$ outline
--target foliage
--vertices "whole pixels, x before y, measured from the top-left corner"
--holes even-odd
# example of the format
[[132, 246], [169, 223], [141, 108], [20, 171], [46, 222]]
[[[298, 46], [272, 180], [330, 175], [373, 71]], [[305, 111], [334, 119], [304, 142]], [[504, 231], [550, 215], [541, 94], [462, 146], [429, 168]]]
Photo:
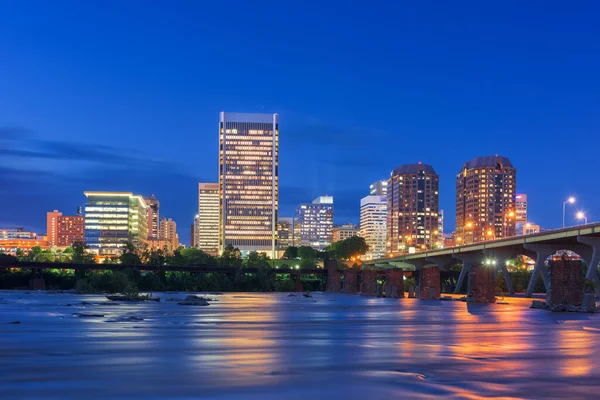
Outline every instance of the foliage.
[[330, 245], [326, 250], [328, 252], [333, 256], [338, 259], [344, 259], [346, 260], [356, 258], [368, 252], [369, 248], [364, 238], [357, 236], [352, 236], [341, 241], [335, 242]]
[[235, 248], [230, 244], [225, 247], [220, 260], [221, 265], [228, 266], [242, 266], [242, 259], [240, 250], [237, 248]]
[[404, 281], [404, 286], [405, 290], [408, 290], [412, 285], [416, 290], [417, 283], [415, 278], [411, 276], [412, 277], [407, 277]]
[[93, 254], [89, 254], [86, 250], [84, 243], [80, 242], [75, 242], [72, 246], [72, 259], [73, 263], [80, 264], [94, 264], [95, 260]]
[[298, 258], [298, 248], [294, 246], [290, 246], [288, 247], [287, 247], [283, 255], [283, 258], [286, 259], [294, 259]]
[[299, 258], [304, 261], [306, 260], [309, 261], [314, 261], [317, 252], [312, 247], [306, 246], [300, 246], [297, 251], [298, 255]]

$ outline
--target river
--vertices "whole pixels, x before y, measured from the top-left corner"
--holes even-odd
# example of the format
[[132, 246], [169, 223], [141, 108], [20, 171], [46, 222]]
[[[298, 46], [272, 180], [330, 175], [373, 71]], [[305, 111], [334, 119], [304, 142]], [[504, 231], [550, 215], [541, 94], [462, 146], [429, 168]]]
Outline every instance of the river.
[[[182, 299], [186, 294], [154, 294], [162, 298], [160, 303], [115, 304], [98, 295], [53, 294], [42, 292], [0, 291], [0, 399], [300, 399], [357, 399], [428, 398], [469, 399], [480, 397], [513, 398], [600, 398], [600, 315], [567, 313], [561, 314], [528, 308], [529, 300], [513, 299], [504, 304], [484, 306], [455, 301], [421, 301], [413, 299], [381, 299], [351, 295], [314, 293], [312, 298], [282, 294], [233, 293], [210, 296], [219, 300], [206, 307], [182, 306], [169, 298]], [[84, 312], [103, 316], [84, 317]]]

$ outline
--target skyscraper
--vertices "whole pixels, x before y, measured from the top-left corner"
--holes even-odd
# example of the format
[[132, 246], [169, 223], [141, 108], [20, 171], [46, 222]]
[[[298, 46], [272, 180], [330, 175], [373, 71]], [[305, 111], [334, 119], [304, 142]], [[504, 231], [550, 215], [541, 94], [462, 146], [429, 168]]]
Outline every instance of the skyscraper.
[[219, 172], [220, 202], [219, 248], [221, 252], [229, 243], [244, 252], [251, 251], [270, 251], [272, 258], [276, 256], [278, 197], [278, 114], [252, 114], [220, 112], [220, 168]]
[[409, 251], [413, 248], [418, 251], [430, 249], [436, 245], [438, 238], [438, 218], [439, 196], [438, 192], [439, 178], [431, 165], [419, 163], [402, 165], [393, 171], [388, 182], [387, 203], [387, 250], [392, 253]]
[[169, 251], [173, 251], [179, 247], [179, 238], [177, 232], [176, 222], [169, 218], [162, 217], [160, 223], [160, 232], [159, 236], [161, 240], [165, 242]]
[[526, 223], [528, 220], [528, 211], [527, 194], [517, 194], [516, 197], [515, 207], [516, 217], [516, 223]]
[[387, 180], [380, 180], [382, 181], [377, 181], [370, 185], [370, 189], [369, 194], [375, 196], [386, 196], [387, 194], [388, 182]]
[[197, 247], [209, 254], [216, 256], [219, 251], [219, 225], [220, 221], [219, 214], [219, 208], [220, 200], [218, 183], [199, 183], [198, 188], [198, 211], [197, 218], [195, 219]]
[[85, 243], [91, 251], [101, 256], [119, 256], [126, 242], [131, 242], [137, 246], [147, 244], [148, 235], [147, 218], [148, 207], [142, 196], [128, 192], [92, 192], [86, 191], [87, 203], [85, 207]]
[[369, 251], [365, 255], [364, 259], [374, 259], [384, 257], [386, 250], [386, 246], [387, 206], [387, 196], [381, 195], [370, 195], [361, 199], [360, 204], [360, 236], [364, 238], [366, 243], [369, 247]]
[[514, 236], [516, 232], [515, 230], [516, 170], [508, 158], [496, 155], [492, 156], [478, 157], [465, 163], [461, 171], [457, 174], [456, 195], [456, 235], [457, 245], [468, 244]]
[[293, 217], [278, 217], [278, 234], [277, 232], [278, 240], [278, 246], [279, 250], [284, 250], [288, 247], [294, 245], [293, 228]]
[[159, 222], [159, 213], [160, 203], [158, 199], [153, 195], [143, 198], [148, 206], [147, 218], [148, 234], [148, 238], [157, 238], [160, 236], [159, 229], [160, 231]]
[[333, 215], [333, 196], [320, 196], [311, 203], [305, 203], [301, 204], [297, 207], [294, 222], [294, 232], [298, 228], [299, 236], [299, 240], [295, 237], [296, 243], [301, 246], [309, 246], [321, 250], [330, 245], [332, 241]]

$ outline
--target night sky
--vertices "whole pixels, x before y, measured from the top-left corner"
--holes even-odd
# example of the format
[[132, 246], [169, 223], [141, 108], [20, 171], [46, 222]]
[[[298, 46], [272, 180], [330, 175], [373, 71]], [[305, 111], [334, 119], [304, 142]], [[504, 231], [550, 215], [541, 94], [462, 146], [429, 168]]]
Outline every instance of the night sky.
[[280, 113], [280, 216], [291, 216], [296, 205], [327, 193], [335, 197], [335, 223], [358, 222], [359, 202], [373, 181], [389, 177], [390, 170], [404, 163], [431, 163], [440, 177], [440, 203], [446, 214], [446, 232], [454, 230], [455, 176], [465, 161], [478, 156], [497, 154], [508, 156], [517, 168], [517, 191], [529, 194], [529, 219], [547, 229], [561, 225], [562, 201], [569, 195], [577, 196], [577, 205], [569, 210], [569, 216], [579, 209], [586, 211], [590, 221], [600, 220], [598, 164], [600, 133], [600, 4], [596, 1], [444, 1], [213, 1], [52, 1], [0, 0], [0, 227], [21, 226], [44, 233], [46, 211], [58, 209], [69, 214], [85, 203], [84, 190], [123, 190], [159, 197], [162, 215], [176, 219], [181, 240], [189, 244], [189, 227], [197, 207], [197, 181], [218, 181], [218, 115], [219, 111]]

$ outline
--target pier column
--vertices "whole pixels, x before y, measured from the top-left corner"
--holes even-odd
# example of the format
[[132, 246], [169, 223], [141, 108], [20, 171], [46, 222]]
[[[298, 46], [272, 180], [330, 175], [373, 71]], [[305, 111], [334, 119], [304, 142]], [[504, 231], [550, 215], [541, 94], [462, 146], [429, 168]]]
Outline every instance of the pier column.
[[585, 261], [589, 262], [588, 263], [588, 267], [586, 273], [585, 278], [592, 281], [596, 284], [595, 287], [596, 296], [600, 297], [600, 279], [598, 275], [597, 269], [600, 262], [600, 238], [596, 237], [578, 237], [578, 242], [586, 245], [591, 247], [593, 251], [591, 257]]
[[[482, 253], [467, 253], [465, 254], [453, 254], [452, 257], [462, 262], [462, 267], [460, 273], [454, 293], [457, 294], [459, 293], [464, 281], [469, 275], [472, 269], [472, 266], [480, 263], [483, 261], [484, 257]], [[469, 284], [466, 290], [469, 294], [470, 290]], [[468, 280], [468, 285], [471, 280]]]
[[386, 297], [391, 298], [404, 298], [404, 271], [401, 269], [389, 269], [386, 271], [385, 292]]
[[365, 296], [376, 296], [377, 292], [378, 282], [377, 284], [378, 271], [373, 269], [365, 269], [362, 271], [361, 288], [361, 294]]
[[304, 292], [303, 283], [301, 280], [301, 279], [300, 275], [294, 275], [295, 287], [295, 291], [298, 292]]
[[339, 293], [341, 290], [341, 274], [337, 267], [337, 262], [334, 260], [328, 260], [326, 264], [327, 274], [327, 282], [326, 291], [333, 293]]
[[466, 300], [474, 303], [495, 303], [496, 299], [495, 296], [495, 282], [496, 270], [493, 265], [484, 265], [479, 264], [475, 265], [471, 265], [471, 269], [469, 275], [469, 285], [470, 291]]
[[438, 267], [432, 267], [428, 268], [422, 268], [419, 272], [419, 299], [432, 300], [440, 298], [441, 289], [440, 284], [440, 271]]
[[556, 253], [556, 251], [560, 250], [560, 246], [537, 244], [525, 244], [524, 248], [528, 250], [536, 252], [536, 263], [526, 291], [526, 297], [531, 297], [533, 293], [538, 275], [539, 277], [540, 273], [547, 292], [549, 288], [548, 277], [548, 271], [546, 261], [550, 256]]
[[546, 300], [547, 305], [564, 305], [579, 306], [583, 303], [584, 279], [581, 272], [582, 264], [581, 260], [571, 260], [564, 258], [550, 261], [549, 272], [549, 280], [550, 286], [547, 291]]
[[343, 273], [343, 280], [342, 293], [351, 294], [356, 294], [358, 291], [358, 275], [357, 271], [353, 270], [344, 270]]
[[484, 250], [484, 254], [488, 257], [492, 257], [493, 264], [496, 268], [494, 273], [497, 274], [498, 271], [501, 271], [505, 280], [508, 290], [510, 294], [515, 294], [514, 286], [512, 285], [512, 281], [506, 265], [508, 260], [516, 258], [520, 252], [515, 249], [511, 248], [509, 249], [502, 249]]

